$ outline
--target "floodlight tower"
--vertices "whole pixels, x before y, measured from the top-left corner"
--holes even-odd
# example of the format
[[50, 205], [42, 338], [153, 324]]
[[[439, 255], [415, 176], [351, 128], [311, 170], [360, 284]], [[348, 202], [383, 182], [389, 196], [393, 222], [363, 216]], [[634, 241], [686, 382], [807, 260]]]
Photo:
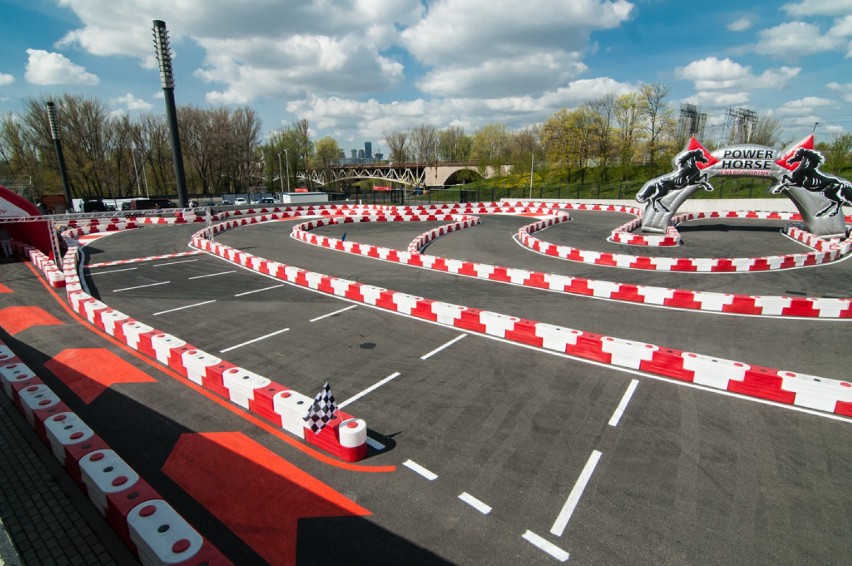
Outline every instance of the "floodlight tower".
[[170, 46], [165, 22], [160, 20], [153, 20], [153, 27], [155, 50], [159, 64], [161, 81], [165, 99], [167, 115], [171, 136], [173, 157], [179, 204], [183, 209], [188, 206], [187, 192], [176, 110], [174, 95], [174, 84]]
[[66, 211], [73, 211], [73, 206], [71, 188], [67, 176], [66, 167], [60, 139], [55, 107], [53, 101], [47, 101], [47, 107], [50, 129], [57, 156], [61, 180], [63, 184], [66, 203]]

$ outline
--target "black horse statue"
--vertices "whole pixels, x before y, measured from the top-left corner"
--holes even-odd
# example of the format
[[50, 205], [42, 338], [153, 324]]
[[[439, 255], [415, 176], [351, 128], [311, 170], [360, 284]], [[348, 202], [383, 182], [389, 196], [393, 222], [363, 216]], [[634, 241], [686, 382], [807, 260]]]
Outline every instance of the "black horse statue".
[[827, 175], [818, 170], [818, 166], [825, 160], [819, 152], [801, 147], [787, 160], [787, 164], [800, 163], [790, 175], [784, 174], [780, 184], [772, 188], [771, 193], [776, 194], [790, 187], [798, 187], [811, 192], [819, 192], [831, 202], [815, 214], [816, 217], [835, 216], [841, 211], [841, 207], [845, 204], [852, 204], [852, 183], [834, 176]]
[[650, 181], [638, 192], [635, 198], [638, 202], [644, 203], [650, 200], [653, 210], [659, 212], [658, 206], [666, 212], [672, 211], [660, 200], [670, 192], [690, 186], [701, 186], [707, 191], [714, 191], [712, 185], [707, 181], [708, 177], [707, 173], [702, 174], [695, 162], [708, 163], [708, 160], [701, 149], [694, 149], [684, 153], [677, 158], [676, 164], [678, 168], [675, 172]]

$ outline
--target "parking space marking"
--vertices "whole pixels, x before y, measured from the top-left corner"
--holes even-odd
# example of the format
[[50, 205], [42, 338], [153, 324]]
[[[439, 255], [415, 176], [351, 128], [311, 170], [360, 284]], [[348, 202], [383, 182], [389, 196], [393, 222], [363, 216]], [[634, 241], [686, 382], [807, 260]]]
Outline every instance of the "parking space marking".
[[468, 504], [478, 511], [483, 514], [489, 514], [493, 508], [471, 495], [466, 492], [464, 492], [457, 497], [461, 500]]
[[565, 563], [569, 558], [569, 553], [560, 548], [538, 535], [528, 530], [521, 536], [526, 540], [538, 548], [560, 561]]
[[222, 353], [226, 353], [244, 346], [248, 345], [285, 332], [289, 331], [289, 328], [286, 328], [270, 333], [236, 345], [223, 349], [218, 352]]
[[113, 270], [103, 271], [92, 272], [90, 269], [89, 274], [90, 275], [96, 275], [116, 273], [139, 269], [137, 268], [139, 267], [131, 267], [129, 268], [117, 269]]
[[313, 322], [321, 320], [335, 315], [357, 307], [359, 305], [351, 305], [351, 306], [343, 308], [333, 312], [317, 317], [313, 319], [309, 320], [309, 322]]
[[156, 264], [152, 264], [152, 267], [159, 267], [185, 263], [192, 262], [196, 262], [199, 260], [197, 259], [191, 259], [187, 260], [184, 260], [164, 263]]
[[235, 270], [231, 270], [229, 271], [221, 272], [217, 273], [201, 275], [197, 276], [189, 277], [188, 280], [192, 280], [211, 277], [227, 274], [234, 273], [237, 271]]
[[366, 441], [369, 446], [378, 451], [381, 451], [385, 449], [385, 445], [372, 438], [368, 436]]
[[405, 461], [402, 465], [408, 468], [430, 481], [436, 480], [438, 476], [429, 470], [422, 466], [416, 463], [409, 459]]
[[285, 285], [280, 284], [279, 285], [275, 285], [259, 289], [244, 292], [240, 293], [234, 295], [234, 297], [240, 297], [251, 294], [265, 291], [282, 287]]
[[175, 308], [159, 312], [153, 313], [153, 316], [156, 316], [186, 309], [204, 305], [216, 302], [215, 300], [211, 300], [202, 302]]
[[432, 356], [432, 355], [436, 354], [452, 345], [467, 336], [469, 334], [463, 333], [452, 340], [439, 347], [432, 351], [426, 354], [419, 359], [425, 360]]
[[621, 400], [611, 417], [608, 425], [613, 427], [617, 426], [638, 384], [638, 380], [632, 379]]
[[356, 396], [351, 397], [345, 401], [338, 404], [338, 408], [342, 409], [353, 402], [366, 395], [390, 381], [394, 379], [400, 375], [399, 371], [394, 373], [355, 395]]
[[114, 293], [150, 287], [158, 286], [172, 283], [169, 281], [163, 281], [165, 282], [151, 283], [153, 284], [142, 285], [124, 288], [118, 289], [113, 290]]
[[565, 503], [550, 531], [553, 535], [562, 536], [567, 525], [598, 462], [602, 453], [596, 450], [593, 451], [576, 482]]

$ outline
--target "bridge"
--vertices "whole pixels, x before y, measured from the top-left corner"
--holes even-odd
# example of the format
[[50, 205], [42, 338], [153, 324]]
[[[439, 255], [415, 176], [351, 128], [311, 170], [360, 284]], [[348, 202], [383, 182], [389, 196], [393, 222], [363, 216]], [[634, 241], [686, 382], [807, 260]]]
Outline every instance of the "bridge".
[[[295, 177], [317, 185], [326, 185], [339, 181], [373, 179], [392, 182], [415, 187], [439, 187], [459, 184], [458, 179], [458, 173], [462, 171], [469, 171], [481, 177], [483, 176], [479, 167], [473, 162], [424, 164], [412, 163], [354, 165], [338, 166], [321, 169], [312, 169], [297, 171]], [[489, 165], [485, 171], [484, 178], [490, 178], [497, 175], [497, 169]], [[500, 168], [501, 175], [511, 171], [511, 166], [503, 164]]]

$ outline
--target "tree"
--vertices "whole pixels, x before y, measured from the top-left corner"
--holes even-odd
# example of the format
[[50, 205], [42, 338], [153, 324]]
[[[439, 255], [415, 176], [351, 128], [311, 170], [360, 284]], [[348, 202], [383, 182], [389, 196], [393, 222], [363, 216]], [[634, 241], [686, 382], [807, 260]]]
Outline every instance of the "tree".
[[425, 163], [437, 161], [438, 137], [437, 131], [434, 126], [427, 124], [421, 124], [411, 130], [408, 137], [415, 160], [419, 163]]
[[566, 177], [566, 182], [571, 182], [573, 168], [579, 168], [581, 177], [581, 183], [585, 183], [585, 171], [589, 160], [592, 117], [588, 109], [584, 106], [574, 110], [562, 109], [556, 112], [552, 118], [546, 121], [542, 129], [542, 138], [548, 160], [552, 163], [558, 163], [565, 167]]
[[614, 115], [614, 123], [617, 130], [617, 146], [619, 165], [621, 172], [621, 179], [624, 180], [628, 178], [631, 165], [636, 147], [642, 115], [642, 109], [638, 93], [628, 93], [615, 98]]
[[389, 158], [390, 162], [403, 163], [407, 162], [409, 158], [408, 147], [408, 133], [399, 131], [397, 132], [385, 133], [385, 140], [389, 148]]
[[465, 134], [464, 128], [457, 126], [451, 126], [438, 132], [438, 151], [439, 159], [445, 162], [454, 162], [467, 161], [470, 156], [472, 144], [471, 138]]
[[639, 94], [643, 115], [646, 121], [647, 141], [647, 152], [648, 162], [653, 170], [662, 146], [662, 137], [667, 128], [671, 128], [673, 122], [672, 111], [665, 100], [671, 90], [669, 86], [657, 83], [643, 85]]
[[845, 134], [837, 137], [831, 145], [826, 153], [826, 165], [828, 170], [836, 174], [852, 165], [852, 134]]
[[491, 124], [484, 127], [473, 134], [472, 141], [471, 157], [476, 162], [481, 174], [485, 176], [489, 166], [499, 171], [502, 165], [508, 162], [510, 154], [510, 137], [504, 124]]
[[602, 183], [607, 176], [609, 160], [613, 149], [612, 123], [615, 110], [615, 94], [608, 94], [585, 104], [591, 117], [594, 150], [594, 157], [596, 158], [599, 172], [599, 179]]

